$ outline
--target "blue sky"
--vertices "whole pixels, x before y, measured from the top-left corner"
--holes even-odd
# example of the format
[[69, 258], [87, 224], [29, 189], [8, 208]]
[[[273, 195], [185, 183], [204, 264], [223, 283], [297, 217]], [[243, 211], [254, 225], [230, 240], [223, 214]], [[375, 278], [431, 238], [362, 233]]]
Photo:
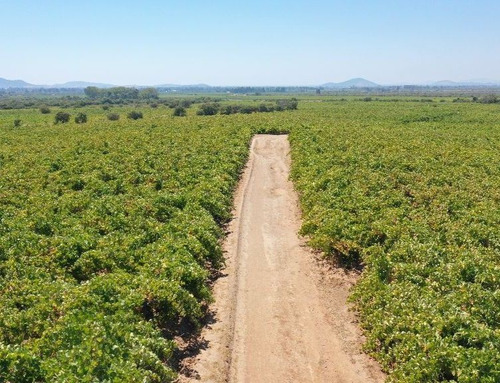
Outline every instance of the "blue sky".
[[417, 83], [440, 80], [464, 80], [484, 78], [500, 80], [500, 2], [480, 0], [415, 0], [271, 1], [256, 0], [248, 2], [217, 0], [166, 1], [92, 0], [82, 1], [0, 0], [0, 77], [23, 80], [39, 84], [49, 84], [77, 80], [104, 82], [117, 84], [206, 83], [213, 85], [314, 85], [332, 81], [343, 81], [353, 77], [363, 77], [382, 84]]

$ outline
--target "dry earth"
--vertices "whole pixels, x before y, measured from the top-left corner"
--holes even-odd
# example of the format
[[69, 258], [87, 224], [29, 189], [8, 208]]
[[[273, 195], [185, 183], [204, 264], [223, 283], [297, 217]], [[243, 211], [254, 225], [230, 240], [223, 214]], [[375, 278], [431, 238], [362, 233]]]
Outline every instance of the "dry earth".
[[219, 278], [214, 287], [215, 302], [212, 307], [215, 319], [202, 333], [205, 348], [187, 362], [192, 373], [191, 377], [182, 377], [180, 381], [225, 382], [382, 382], [385, 377], [376, 363], [361, 351], [363, 339], [357, 326], [355, 315], [349, 310], [346, 300], [350, 289], [357, 276], [329, 266], [308, 248], [298, 234], [301, 220], [297, 194], [288, 178], [290, 169], [289, 146], [287, 136], [256, 135], [252, 141], [250, 157], [236, 196], [234, 218], [229, 227], [230, 232], [225, 243], [227, 262], [223, 277]]

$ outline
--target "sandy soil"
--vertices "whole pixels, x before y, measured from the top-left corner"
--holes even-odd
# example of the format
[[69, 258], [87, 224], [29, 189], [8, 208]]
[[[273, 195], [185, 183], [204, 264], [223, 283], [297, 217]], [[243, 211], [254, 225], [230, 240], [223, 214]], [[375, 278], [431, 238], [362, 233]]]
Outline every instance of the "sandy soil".
[[185, 377], [180, 381], [225, 382], [382, 382], [385, 376], [373, 360], [361, 352], [362, 337], [356, 323], [354, 314], [348, 310], [347, 298], [349, 290], [357, 276], [330, 267], [307, 247], [297, 233], [301, 224], [297, 195], [288, 179], [290, 166], [288, 136], [256, 135], [252, 142], [250, 158], [236, 196], [234, 218], [229, 228], [230, 232], [225, 243], [227, 265], [223, 277], [219, 278], [214, 287], [215, 302], [212, 308], [216, 320], [201, 333], [206, 348], [187, 362], [195, 372], [190, 379]]

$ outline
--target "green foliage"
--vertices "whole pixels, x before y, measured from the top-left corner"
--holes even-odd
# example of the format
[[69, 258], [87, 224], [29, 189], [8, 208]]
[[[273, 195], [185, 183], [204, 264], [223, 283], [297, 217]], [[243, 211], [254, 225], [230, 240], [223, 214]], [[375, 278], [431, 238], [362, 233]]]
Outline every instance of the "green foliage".
[[[114, 101], [119, 100], [135, 100], [141, 98], [141, 93], [138, 89], [134, 88], [126, 87], [119, 87], [105, 88], [103, 89], [95, 87], [88, 87], [84, 89], [84, 93], [89, 99], [94, 100]], [[145, 92], [142, 98], [147, 99], [154, 98], [152, 93], [150, 89], [146, 89], [142, 92]]]
[[61, 112], [63, 111], [59, 112], [55, 115], [54, 123], [57, 124], [61, 123], [63, 124], [69, 122], [70, 118], [70, 114], [66, 112]]
[[184, 107], [180, 106], [179, 106], [175, 108], [173, 112], [173, 116], [182, 117], [186, 116], [186, 109]]
[[84, 89], [84, 94], [88, 97], [92, 99], [96, 99], [100, 97], [101, 94], [100, 89], [94, 86], [89, 86]]
[[[10, 114], [0, 113], [0, 288], [0, 382], [169, 382], [175, 379], [172, 357], [175, 350], [174, 338], [182, 332], [182, 325], [197, 329], [210, 299], [208, 270], [222, 266], [221, 227], [230, 217], [232, 193], [246, 159], [251, 131], [245, 124], [225, 125], [218, 121], [205, 122], [203, 128], [184, 119], [163, 118], [160, 110], [155, 116], [155, 129], [147, 119], [117, 125], [109, 123], [100, 108], [87, 110], [90, 117], [86, 129], [76, 129], [70, 124], [55, 127], [47, 124], [37, 110], [25, 112], [23, 119], [32, 129], [11, 130], [12, 118]], [[9, 129], [4, 129], [2, 123], [9, 121]]]
[[[90, 121], [83, 130], [71, 124], [53, 127], [37, 109], [0, 111], [0, 366], [0, 382], [61, 382], [72, 381], [167, 382], [173, 380], [172, 361], [176, 337], [186, 323], [196, 329], [210, 300], [209, 271], [222, 265], [221, 229], [230, 217], [232, 193], [246, 157], [252, 133], [290, 134], [293, 179], [300, 196], [303, 213], [302, 234], [307, 234], [312, 245], [343, 266], [363, 271], [353, 295], [367, 339], [366, 347], [390, 373], [389, 381], [414, 382], [500, 382], [500, 308], [499, 169], [499, 106], [479, 103], [425, 102], [419, 98], [378, 98], [366, 103], [353, 97], [333, 98], [325, 96], [302, 100], [300, 110], [266, 114], [263, 109], [286, 109], [286, 105], [269, 96], [245, 99], [245, 104], [218, 100], [220, 115], [230, 106], [231, 115], [172, 119], [164, 108], [150, 109], [143, 120], [110, 122], [100, 106], [85, 108]], [[173, 108], [217, 101], [200, 97], [156, 101]], [[114, 115], [126, 115], [134, 109], [113, 103]], [[12, 130], [12, 120], [22, 118], [24, 128]], [[244, 106], [262, 113], [239, 113]], [[80, 110], [68, 109], [74, 116]]]
[[23, 121], [19, 119], [15, 119], [13, 124], [15, 128], [16, 127], [20, 127], [22, 122]]
[[239, 114], [243, 114], [264, 113], [277, 111], [296, 110], [298, 106], [298, 101], [295, 97], [290, 99], [279, 99], [275, 101], [275, 104], [266, 103], [254, 104], [230, 104], [222, 105], [218, 103], [206, 103], [201, 105], [197, 113], [199, 115], [214, 115], [219, 113], [224, 115]]
[[220, 106], [218, 103], [206, 103], [201, 105], [200, 106], [198, 112], [197, 110], [197, 115], [206, 116], [210, 116], [215, 115], [219, 112]]
[[155, 100], [159, 98], [159, 94], [157, 89], [155, 88], [146, 88], [141, 90], [140, 89], [138, 96], [140, 97], [139, 98], [147, 100]]
[[43, 114], [50, 114], [51, 112], [50, 108], [46, 106], [42, 106], [41, 108], [40, 106], [40, 112]]
[[107, 115], [107, 119], [111, 121], [116, 121], [120, 119], [120, 115], [116, 113], [110, 113]]
[[363, 270], [362, 277], [355, 288], [353, 297], [367, 336], [366, 348], [376, 356], [391, 374], [388, 381], [415, 382], [500, 382], [500, 231], [500, 167], [500, 144], [499, 115], [494, 106], [474, 104], [439, 104], [350, 102], [345, 104], [332, 104], [329, 109], [317, 106], [317, 114], [301, 115], [302, 127], [291, 129], [293, 179], [300, 194], [304, 217], [302, 233], [309, 236], [311, 245], [344, 266]]
[[136, 111], [132, 111], [127, 114], [127, 118], [134, 120], [142, 119], [143, 117], [143, 116], [142, 112]]
[[499, 103], [500, 101], [500, 100], [497, 95], [493, 94], [489, 94], [491, 95], [486, 95], [480, 98], [478, 101], [485, 104], [490, 104]]
[[290, 99], [284, 99], [278, 100], [276, 101], [277, 107], [276, 105], [276, 110], [280, 111], [285, 110], [296, 110], [298, 107], [298, 101], [295, 97]]
[[75, 118], [75, 123], [80, 124], [86, 123], [87, 121], [87, 115], [84, 113], [80, 112], [80, 114], [79, 112]]

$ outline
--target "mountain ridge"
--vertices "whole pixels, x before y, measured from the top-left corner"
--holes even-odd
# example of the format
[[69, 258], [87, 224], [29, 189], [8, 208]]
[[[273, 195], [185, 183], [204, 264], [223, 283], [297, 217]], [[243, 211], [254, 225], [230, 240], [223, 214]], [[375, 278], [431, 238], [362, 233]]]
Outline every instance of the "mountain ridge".
[[324, 88], [334, 89], [338, 89], [359, 88], [376, 88], [382, 86], [371, 81], [367, 80], [363, 78], [354, 78], [349, 80], [342, 82], [337, 83], [331, 82], [320, 85]]
[[[119, 86], [111, 84], [82, 81], [71, 81], [59, 84], [47, 85], [42, 85], [32, 84], [20, 79], [14, 80], [10, 80], [0, 77], [0, 89], [9, 89], [13, 88], [24, 89], [37, 89], [35, 88], [46, 89], [56, 88], [63, 89], [83, 89], [89, 86], [94, 86], [100, 88], [109, 88]], [[318, 87], [331, 90], [373, 88], [377, 88], [397, 86], [388, 84], [381, 85], [363, 78], [353, 78], [343, 82], [328, 82], [321, 85], [311, 85], [310, 88]], [[479, 80], [459, 81], [445, 80], [416, 84], [406, 84], [409, 85], [427, 87], [487, 87], [496, 87], [500, 86], [500, 81], [485, 79], [477, 79]], [[203, 88], [213, 88], [213, 86], [202, 83], [198, 84], [173, 84], [165, 83], [151, 86], [143, 85], [125, 85], [128, 87], [147, 88], [146, 87], [178, 89]], [[215, 86], [215, 88], [236, 88], [240, 86]]]
[[100, 88], [108, 88], [115, 87], [115, 85], [103, 83], [99, 83], [82, 81], [72, 81], [60, 84], [48, 85], [44, 85], [44, 87], [57, 88], [74, 88], [76, 89], [85, 88], [89, 86], [92, 86]]
[[36, 85], [30, 84], [22, 80], [9, 80], [4, 78], [0, 78], [0, 88], [23, 88], [36, 87]]

